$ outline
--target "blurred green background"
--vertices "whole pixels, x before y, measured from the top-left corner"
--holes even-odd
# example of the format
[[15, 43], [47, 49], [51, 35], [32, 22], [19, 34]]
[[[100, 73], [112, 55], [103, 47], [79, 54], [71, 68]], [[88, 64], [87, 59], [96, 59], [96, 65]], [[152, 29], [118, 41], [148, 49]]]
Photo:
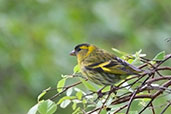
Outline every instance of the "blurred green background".
[[[152, 58], [159, 52], [165, 50], [167, 54], [171, 52], [171, 0], [131, 0], [129, 1], [123, 0], [47, 0], [0, 0], [0, 108], [0, 114], [25, 114], [36, 102], [37, 97], [43, 89], [50, 87], [56, 87], [57, 81], [61, 79], [61, 74], [71, 74], [73, 68], [76, 63], [76, 59], [69, 56], [69, 53], [76, 44], [86, 42], [95, 44], [102, 48], [109, 50], [113, 47], [131, 54], [141, 49], [146, 53], [148, 58]], [[58, 108], [57, 113], [64, 111]], [[65, 112], [69, 111], [71, 108], [67, 108]]]

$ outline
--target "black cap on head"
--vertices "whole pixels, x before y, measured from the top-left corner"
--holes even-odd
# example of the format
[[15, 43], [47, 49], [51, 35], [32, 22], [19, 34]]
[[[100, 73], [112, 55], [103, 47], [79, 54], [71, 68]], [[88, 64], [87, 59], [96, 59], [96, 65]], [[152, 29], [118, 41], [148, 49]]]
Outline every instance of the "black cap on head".
[[76, 46], [75, 45], [75, 49], [76, 51], [79, 47], [84, 46], [89, 46], [91, 44], [85, 43], [81, 44], [80, 44]]
[[76, 56], [76, 53], [80, 51], [81, 49], [79, 48], [83, 46], [87, 46], [87, 47], [91, 44], [85, 43], [81, 44], [80, 44], [76, 46], [75, 46], [74, 50], [69, 54], [72, 56]]

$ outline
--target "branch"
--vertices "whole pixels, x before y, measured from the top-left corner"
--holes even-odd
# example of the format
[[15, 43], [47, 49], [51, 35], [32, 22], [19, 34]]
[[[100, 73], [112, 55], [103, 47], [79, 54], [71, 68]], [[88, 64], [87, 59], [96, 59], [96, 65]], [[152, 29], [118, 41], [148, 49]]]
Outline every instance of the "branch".
[[[162, 94], [164, 90], [158, 90], [152, 97], [151, 101], [138, 113], [141, 114], [153, 101], [153, 100], [161, 94]], [[163, 83], [163, 87], [169, 87], [171, 84], [171, 80], [169, 81], [164, 84]]]
[[[83, 82], [80, 81], [78, 82], [64, 88], [65, 89], [61, 92], [56, 94], [50, 98], [52, 100], [60, 95], [66, 91], [70, 88], [80, 84]], [[88, 80], [87, 78], [86, 81]]]
[[170, 105], [171, 107], [171, 101], [169, 101], [169, 102], [160, 114], [164, 114], [164, 113], [169, 107]]
[[166, 80], [171, 80], [171, 75], [166, 76], [160, 77], [159, 77], [151, 79], [146, 82], [146, 84], [150, 84], [157, 81]]
[[[103, 103], [101, 107], [97, 108], [95, 108], [87, 113], [87, 114], [91, 114], [98, 111], [98, 114], [100, 114], [101, 110], [105, 107], [105, 108], [109, 108], [110, 107], [106, 106], [106, 103], [111, 96], [111, 93], [115, 93], [120, 90], [127, 87], [132, 88], [130, 89], [135, 90], [132, 92], [128, 92], [123, 93], [116, 98], [117, 99], [114, 98], [110, 105], [115, 105], [125, 103], [127, 104], [124, 104], [119, 108], [114, 111], [114, 114], [115, 114], [123, 110], [124, 109], [126, 109], [126, 114], [129, 114], [129, 112], [132, 102], [136, 99], [142, 99], [147, 98], [151, 100], [148, 103], [139, 113], [140, 114], [145, 111], [148, 107], [151, 107], [152, 113], [155, 114], [154, 105], [153, 101], [165, 91], [166, 92], [171, 93], [171, 90], [167, 87], [171, 86], [171, 75], [165, 75], [161, 74], [161, 71], [171, 71], [171, 67], [167, 66], [161, 66], [162, 64], [171, 58], [171, 54], [167, 54], [169, 55], [166, 55], [165, 59], [161, 61], [155, 61], [154, 65], [153, 63], [151, 62], [155, 60], [152, 60], [140, 57], [140, 58], [143, 63], [144, 64], [138, 67], [141, 69], [147, 69], [150, 71], [148, 72], [144, 72], [126, 79], [114, 87], [109, 90], [102, 93], [102, 97], [98, 97], [97, 100], [99, 100], [103, 99], [104, 102]], [[55, 95], [50, 98], [53, 99], [57, 97], [68, 90], [68, 89], [76, 86], [82, 83], [81, 81], [78, 82], [69, 86], [63, 87], [63, 88], [62, 92], [58, 93]], [[98, 94], [98, 92], [92, 92], [81, 97], [85, 99], [86, 99], [86, 96], [91, 95]], [[171, 102], [169, 102], [166, 107], [165, 107], [161, 113], [162, 114], [166, 111], [171, 104]], [[158, 82], [161, 81], [161, 86], [153, 86]], [[129, 84], [122, 86], [124, 82], [128, 82]], [[148, 91], [148, 94], [144, 94], [143, 92], [145, 92]], [[138, 84], [138, 86], [134, 86], [137, 82]], [[86, 81], [88, 80], [87, 78]]]

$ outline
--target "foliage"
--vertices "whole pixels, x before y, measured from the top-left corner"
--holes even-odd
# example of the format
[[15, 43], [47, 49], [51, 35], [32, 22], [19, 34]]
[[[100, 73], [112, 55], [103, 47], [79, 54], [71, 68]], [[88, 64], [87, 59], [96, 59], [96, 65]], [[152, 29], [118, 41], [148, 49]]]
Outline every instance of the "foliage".
[[[171, 90], [167, 87], [171, 86], [171, 76], [159, 74], [160, 70], [171, 70], [171, 68], [166, 66], [158, 67], [163, 63], [171, 58], [171, 54], [166, 56], [164, 51], [157, 54], [152, 60], [148, 60], [144, 58], [145, 54], [141, 54], [141, 50], [132, 55], [129, 55], [124, 52], [114, 49], [118, 53], [129, 62], [130, 60], [132, 64], [142, 63], [139, 68], [147, 68], [144, 70], [148, 70], [148, 73], [146, 72], [138, 76], [130, 77], [116, 84], [114, 88], [108, 86], [104, 88], [102, 86], [94, 85], [86, 79], [79, 77], [74, 76], [80, 71], [78, 65], [75, 66], [73, 71], [74, 71], [73, 75], [64, 76], [57, 84], [57, 92], [54, 96], [50, 98], [45, 101], [41, 101], [31, 108], [29, 112], [35, 112], [36, 109], [41, 114], [46, 114], [47, 110], [49, 110], [52, 108], [50, 106], [42, 107], [43, 112], [39, 110], [42, 105], [40, 102], [48, 102], [53, 99], [59, 97], [60, 94], [64, 93], [66, 94], [55, 103], [53, 101], [53, 105], [57, 105], [62, 108], [65, 108], [72, 105], [72, 114], [85, 113], [92, 114], [90, 113], [96, 112], [100, 114], [110, 113], [114, 113], [114, 114], [119, 112], [123, 113], [127, 113], [139, 114], [146, 111], [152, 110], [153, 113], [158, 112], [162, 110], [163, 113], [171, 108], [169, 107], [171, 103], [169, 98], [165, 98], [162, 103], [160, 107], [163, 105], [167, 106], [165, 108], [155, 108], [158, 104], [152, 101], [157, 101], [162, 96], [170, 96]], [[70, 85], [65, 85], [66, 81], [71, 78], [79, 78], [80, 81]], [[50, 89], [50, 87], [41, 93], [38, 98], [40, 100]], [[78, 86], [80, 84], [84, 85], [83, 91], [82, 88]], [[102, 93], [99, 94], [99, 90], [102, 88]], [[166, 80], [159, 85], [158, 82]], [[53, 111], [57, 109], [55, 108]], [[146, 107], [152, 107], [151, 108]], [[168, 108], [167, 105], [168, 103]]]
[[[69, 53], [76, 44], [86, 42], [94, 44], [105, 49], [109, 49], [112, 47], [130, 53], [132, 53], [140, 49], [148, 55], [148, 58], [153, 58], [158, 52], [165, 51], [166, 54], [171, 52], [171, 33], [170, 0], [132, 0], [130, 1], [118, 0], [45, 0], [0, 0], [0, 106], [1, 108], [0, 113], [5, 114], [24, 114], [28, 111], [30, 107], [36, 104], [36, 98], [42, 90], [50, 86], [56, 90], [56, 83], [62, 78], [60, 74], [71, 74], [73, 66], [76, 62], [74, 58], [69, 57]], [[70, 105], [64, 110], [59, 107], [56, 112], [60, 114], [70, 112], [72, 105]], [[64, 84], [69, 85], [80, 79], [75, 78], [71, 78]], [[49, 98], [53, 93], [48, 93], [45, 97]], [[81, 90], [89, 91], [82, 86], [80, 86]], [[171, 65], [170, 61], [164, 64]], [[98, 89], [99, 87], [92, 85]], [[61, 95], [60, 98], [64, 96]]]

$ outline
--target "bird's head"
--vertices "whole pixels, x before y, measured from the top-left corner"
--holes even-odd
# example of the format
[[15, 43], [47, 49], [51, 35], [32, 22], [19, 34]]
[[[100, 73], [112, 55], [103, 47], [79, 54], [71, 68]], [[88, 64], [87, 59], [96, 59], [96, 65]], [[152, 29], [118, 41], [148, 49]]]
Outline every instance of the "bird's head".
[[97, 49], [97, 47], [91, 44], [83, 43], [85, 44], [80, 44], [76, 46], [75, 46], [74, 50], [69, 54], [72, 56], [77, 56], [78, 61], [81, 62], [83, 60], [93, 52], [94, 52], [95, 49]]

